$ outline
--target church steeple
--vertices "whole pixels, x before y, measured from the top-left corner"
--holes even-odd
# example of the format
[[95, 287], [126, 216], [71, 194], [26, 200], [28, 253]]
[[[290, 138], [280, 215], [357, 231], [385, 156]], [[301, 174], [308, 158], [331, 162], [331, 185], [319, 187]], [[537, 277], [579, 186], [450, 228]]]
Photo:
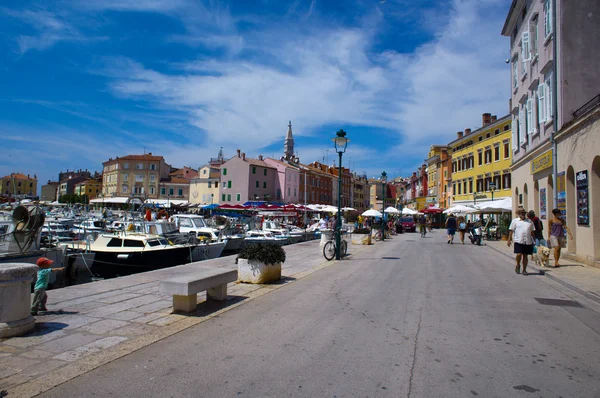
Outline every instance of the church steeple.
[[291, 121], [289, 121], [287, 134], [284, 143], [284, 156], [286, 160], [290, 160], [293, 159], [294, 155], [294, 141], [292, 133], [292, 126]]

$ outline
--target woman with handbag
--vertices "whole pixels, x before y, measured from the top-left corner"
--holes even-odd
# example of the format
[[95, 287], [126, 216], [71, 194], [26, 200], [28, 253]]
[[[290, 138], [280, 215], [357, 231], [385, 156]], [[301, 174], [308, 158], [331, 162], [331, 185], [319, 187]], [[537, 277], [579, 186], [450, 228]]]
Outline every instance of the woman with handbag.
[[560, 267], [559, 261], [560, 257], [561, 249], [562, 248], [566, 247], [565, 230], [568, 234], [570, 239], [573, 240], [573, 236], [565, 221], [561, 216], [561, 211], [557, 208], [552, 210], [553, 215], [554, 217], [549, 221], [550, 225], [548, 237], [548, 240], [554, 252], [554, 257], [555, 263], [554, 267]]

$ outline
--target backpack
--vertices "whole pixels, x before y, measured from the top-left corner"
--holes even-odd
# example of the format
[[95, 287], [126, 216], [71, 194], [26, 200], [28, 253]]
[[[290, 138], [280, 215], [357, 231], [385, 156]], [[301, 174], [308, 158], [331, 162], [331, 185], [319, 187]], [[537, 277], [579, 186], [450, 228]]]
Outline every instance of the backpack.
[[466, 229], [466, 224], [465, 222], [461, 222], [459, 225], [459, 229], [463, 230]]

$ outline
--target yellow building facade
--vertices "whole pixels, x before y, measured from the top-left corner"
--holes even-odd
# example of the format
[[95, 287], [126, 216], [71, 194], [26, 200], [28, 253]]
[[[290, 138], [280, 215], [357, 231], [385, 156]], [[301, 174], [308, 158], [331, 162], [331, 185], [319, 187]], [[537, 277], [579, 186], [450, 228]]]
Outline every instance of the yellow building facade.
[[13, 173], [11, 174], [0, 178], [0, 189], [1, 187], [0, 195], [5, 196], [18, 197], [33, 196], [37, 196], [37, 176], [33, 175], [33, 179], [30, 175], [25, 175], [21, 173]]
[[512, 196], [511, 177], [512, 150], [511, 135], [511, 116], [507, 115], [499, 119], [486, 112], [482, 118], [482, 127], [472, 132], [468, 129], [457, 133], [457, 139], [448, 144], [452, 160], [452, 204], [472, 205], [482, 201], [501, 199]]
[[102, 191], [102, 181], [95, 179], [90, 179], [76, 184], [74, 189], [74, 193], [80, 196], [87, 195], [87, 199], [93, 199], [98, 197]]

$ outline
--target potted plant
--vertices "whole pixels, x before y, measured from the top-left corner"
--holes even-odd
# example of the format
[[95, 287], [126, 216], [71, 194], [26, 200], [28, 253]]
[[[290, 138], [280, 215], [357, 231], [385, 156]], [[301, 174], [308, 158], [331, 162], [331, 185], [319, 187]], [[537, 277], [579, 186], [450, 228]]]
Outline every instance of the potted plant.
[[281, 264], [285, 262], [286, 256], [284, 249], [280, 246], [276, 244], [264, 243], [255, 243], [257, 244], [247, 245], [241, 250], [236, 259], [238, 267], [238, 281], [241, 282], [261, 284], [275, 281], [281, 279]]
[[361, 245], [369, 245], [372, 243], [372, 239], [370, 230], [367, 228], [357, 228], [353, 230], [351, 239], [352, 243], [352, 244]]

